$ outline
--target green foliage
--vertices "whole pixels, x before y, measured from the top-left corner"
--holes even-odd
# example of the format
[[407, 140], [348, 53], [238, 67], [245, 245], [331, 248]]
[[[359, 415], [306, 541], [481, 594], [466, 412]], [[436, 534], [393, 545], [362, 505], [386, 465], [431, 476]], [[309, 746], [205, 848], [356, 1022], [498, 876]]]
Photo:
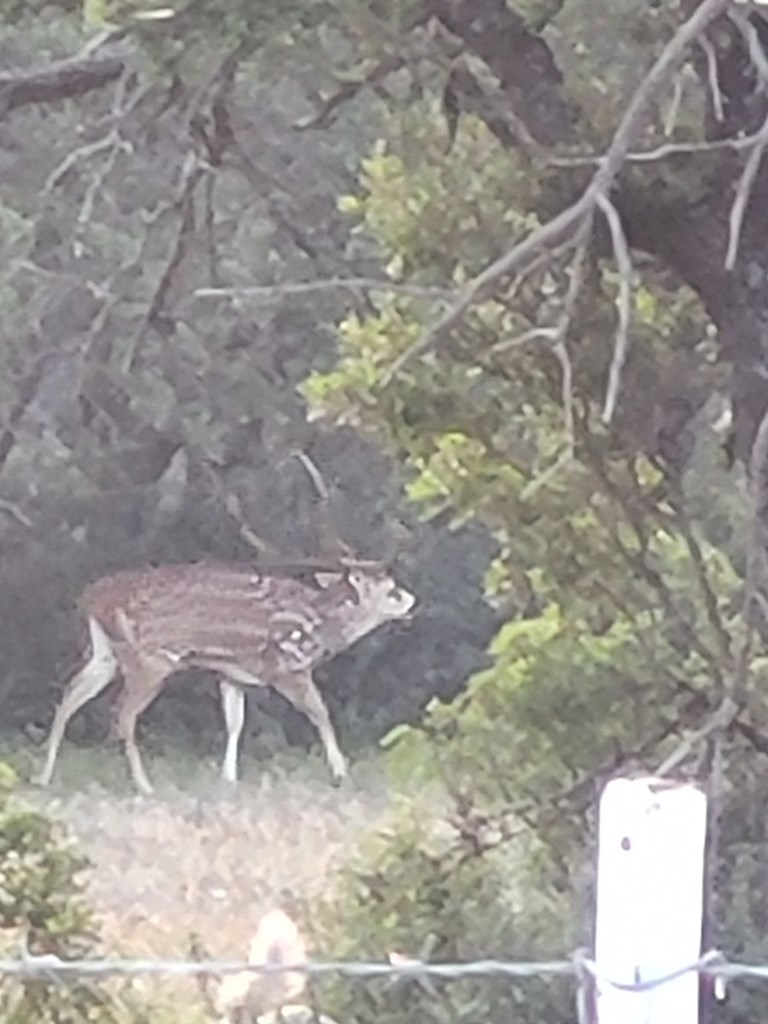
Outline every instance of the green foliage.
[[[676, 383], [691, 404], [725, 386], [722, 370], [708, 358], [712, 333], [697, 297], [650, 265], [632, 281], [632, 353], [623, 371], [619, 407], [609, 432], [600, 418], [615, 329], [616, 269], [611, 260], [589, 259], [566, 339], [567, 357], [552, 350], [546, 332], [560, 316], [571, 276], [567, 260], [552, 252], [544, 269], [534, 270], [467, 312], [461, 324], [382, 387], [387, 369], [416, 343], [441, 310], [420, 299], [377, 297], [373, 313], [340, 324], [338, 363], [310, 378], [304, 390], [315, 413], [371, 432], [404, 460], [411, 473], [407, 491], [424, 515], [485, 522], [500, 548], [486, 578], [489, 597], [506, 619], [489, 649], [491, 661], [452, 702], [433, 700], [419, 725], [398, 727], [385, 740], [395, 778], [425, 786], [439, 782], [450, 792], [461, 837], [437, 863], [413, 856], [410, 875], [399, 869], [398, 849], [419, 850], [422, 841], [402, 822], [392, 830], [377, 891], [395, 943], [437, 883], [447, 907], [469, 898], [460, 851], [469, 834], [477, 842], [472, 870], [487, 872], [499, 849], [513, 849], [531, 901], [529, 928], [547, 930], [552, 922], [533, 894], [559, 885], [585, 895], [577, 870], [588, 834], [587, 812], [601, 780], [618, 770], [649, 770], [713, 704], [743, 639], [739, 597], [742, 584], [730, 553], [715, 543], [707, 511], [688, 502], [694, 453], [658, 452], [657, 422]], [[437, 158], [421, 128], [395, 148], [380, 146], [362, 167], [359, 192], [342, 202], [391, 271], [429, 283], [459, 283], [510, 245], [490, 231], [475, 231], [487, 214], [522, 234], [547, 196], [521, 170], [518, 156], [505, 153], [465, 118], [457, 142], [474, 138], [450, 165]], [[481, 919], [491, 923], [499, 903], [486, 891]], [[376, 903], [366, 880], [356, 898]], [[752, 664], [753, 687], [762, 683], [762, 664]], [[459, 180], [465, 172], [476, 183], [474, 191]], [[493, 1019], [496, 1009], [484, 1004], [481, 1013]]]
[[[371, 155], [361, 161], [360, 193], [343, 196], [339, 201], [341, 211], [357, 219], [352, 236], [364, 233], [375, 238], [393, 279], [430, 268], [432, 275], [439, 269], [441, 279], [459, 282], [480, 269], [490, 248], [502, 244], [511, 234], [535, 227], [535, 218], [520, 212], [530, 205], [525, 201], [533, 194], [526, 160], [500, 153], [497, 143], [479, 118], [463, 118], [450, 162], [441, 159], [445, 143], [442, 125], [429, 117], [426, 109], [418, 108], [398, 118], [409, 147], [401, 153], [393, 152], [390, 142], [378, 141]], [[462, 246], [455, 247], [456, 236], [461, 235]]]
[[[501, 848], [481, 855], [462, 842], [456, 830], [440, 819], [440, 800], [431, 801], [422, 794], [403, 801], [388, 824], [359, 849], [359, 861], [343, 872], [336, 887], [316, 911], [314, 924], [324, 943], [340, 957], [384, 960], [391, 954], [451, 962], [490, 957], [506, 959], [552, 957], [577, 942], [570, 908], [552, 884], [555, 873], [538, 850], [529, 847], [527, 859], [519, 848]], [[347, 982], [323, 985], [317, 1002], [337, 1020], [355, 1020], [363, 1024], [392, 1024], [404, 1020], [423, 1020], [443, 1024], [481, 1020], [495, 1022], [512, 1020], [532, 1024], [544, 1018], [555, 1023], [573, 1020], [573, 996], [569, 985], [535, 979], [516, 981], [486, 978], [469, 981], [372, 981], [356, 987]], [[538, 866], [534, 883], [529, 864]]]
[[[7, 765], [0, 765], [0, 938], [5, 956], [15, 956], [22, 942], [32, 955], [52, 954], [63, 959], [76, 959], [97, 952], [94, 917], [83, 895], [82, 873], [89, 861], [79, 853], [57, 824], [40, 814], [17, 805], [10, 796], [16, 780]], [[86, 981], [77, 980], [59, 984], [48, 979], [8, 981], [0, 994], [0, 1012], [6, 1024], [80, 1024], [83, 1020], [99, 1024], [114, 1024], [125, 1020], [112, 996]]]

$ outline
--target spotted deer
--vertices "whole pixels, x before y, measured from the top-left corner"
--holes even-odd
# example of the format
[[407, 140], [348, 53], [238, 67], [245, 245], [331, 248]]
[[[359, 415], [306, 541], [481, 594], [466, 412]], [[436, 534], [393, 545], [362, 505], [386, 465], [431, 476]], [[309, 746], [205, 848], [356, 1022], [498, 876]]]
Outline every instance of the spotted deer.
[[123, 744], [133, 782], [141, 793], [153, 792], [135, 740], [136, 721], [176, 671], [192, 667], [213, 670], [220, 675], [220, 694], [227, 734], [222, 776], [231, 782], [237, 781], [238, 744], [244, 723], [245, 686], [270, 686], [305, 714], [318, 731], [335, 784], [346, 775], [346, 768], [325, 703], [312, 678], [314, 669], [387, 621], [408, 617], [415, 603], [414, 595], [399, 586], [379, 563], [350, 562], [337, 568], [313, 572], [311, 583], [251, 566], [221, 563], [170, 565], [118, 573], [99, 579], [84, 590], [80, 603], [90, 634], [90, 658], [69, 682], [55, 714], [48, 741], [46, 762], [37, 782], [49, 785], [68, 720], [86, 703], [103, 690], [119, 672], [123, 680], [112, 731]]
[[[118, 675], [123, 679], [111, 730], [123, 746], [134, 785], [145, 795], [153, 792], [135, 740], [136, 721], [176, 672], [193, 667], [217, 672], [227, 737], [221, 772], [224, 779], [237, 782], [238, 749], [245, 716], [245, 686], [270, 686], [308, 717], [319, 734], [334, 783], [339, 784], [347, 770], [326, 705], [313, 680], [313, 670], [389, 620], [408, 618], [416, 600], [413, 594], [397, 585], [382, 563], [354, 559], [344, 547], [344, 556], [262, 565], [216, 563], [176, 564], [121, 572], [98, 579], [84, 590], [79, 603], [89, 631], [90, 655], [85, 665], [71, 678], [56, 710], [48, 739], [46, 761], [36, 782], [46, 787], [50, 782], [68, 721], [86, 703], [98, 695]], [[317, 468], [299, 453], [319, 489]]]

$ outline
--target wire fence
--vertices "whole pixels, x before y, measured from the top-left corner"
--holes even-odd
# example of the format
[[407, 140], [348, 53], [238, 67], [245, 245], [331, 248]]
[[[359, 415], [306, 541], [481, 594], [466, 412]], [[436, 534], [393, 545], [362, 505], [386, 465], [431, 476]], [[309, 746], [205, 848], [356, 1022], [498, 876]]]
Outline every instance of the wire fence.
[[214, 960], [100, 959], [64, 960], [54, 955], [37, 955], [23, 953], [17, 958], [0, 960], [0, 976], [27, 979], [51, 979], [125, 977], [156, 975], [183, 977], [245, 973], [260, 975], [302, 973], [310, 977], [334, 975], [353, 979], [394, 978], [460, 980], [474, 978], [506, 977], [511, 979], [569, 977], [582, 981], [586, 978], [626, 992], [641, 992], [653, 990], [689, 974], [695, 974], [729, 983], [745, 979], [768, 981], [768, 964], [752, 964], [729, 960], [723, 953], [712, 949], [696, 960], [654, 977], [632, 982], [619, 981], [604, 974], [593, 959], [581, 952], [576, 952], [567, 959], [548, 961], [508, 961], [493, 959], [438, 963], [398, 957], [397, 962], [355, 961], [306, 961], [294, 964], [255, 964], [247, 962]]
[[[207, 959], [127, 959], [117, 958], [65, 960], [53, 955], [34, 955], [23, 949], [17, 958], [0, 959], [0, 980], [47, 981], [54, 986], [70, 983], [112, 978], [134, 979], [140, 976], [196, 979], [203, 985], [217, 977], [222, 985], [226, 976], [300, 973], [311, 978], [335, 976], [353, 980], [388, 979], [395, 981], [410, 980], [427, 984], [425, 990], [432, 998], [439, 999], [437, 990], [428, 986], [429, 980], [456, 981], [506, 978], [510, 981], [570, 979], [573, 985], [574, 1017], [577, 1024], [595, 1024], [597, 1019], [596, 994], [614, 989], [624, 993], [648, 993], [692, 975], [708, 979], [716, 1000], [724, 1000], [728, 984], [742, 980], [768, 982], [768, 964], [731, 961], [719, 950], [710, 950], [698, 958], [666, 972], [627, 981], [607, 976], [592, 958], [580, 949], [566, 959], [520, 961], [488, 959], [460, 962], [432, 962], [393, 955], [389, 962], [355, 960], [333, 961], [309, 960], [292, 964], [256, 964], [248, 962]], [[313, 1005], [291, 1005], [244, 1017], [221, 1010], [205, 991], [208, 1008], [219, 1024], [241, 1024], [245, 1019], [252, 1024], [338, 1024]]]

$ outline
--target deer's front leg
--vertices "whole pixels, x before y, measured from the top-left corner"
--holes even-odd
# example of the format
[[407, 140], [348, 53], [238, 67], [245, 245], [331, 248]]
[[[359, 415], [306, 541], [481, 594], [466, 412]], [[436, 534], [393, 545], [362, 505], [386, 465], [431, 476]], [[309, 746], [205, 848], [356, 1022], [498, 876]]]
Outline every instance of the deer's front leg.
[[347, 776], [347, 765], [346, 760], [339, 747], [333, 726], [326, 706], [309, 672], [304, 673], [287, 674], [272, 682], [273, 687], [298, 709], [303, 712], [316, 728], [320, 737], [331, 772], [334, 784], [338, 785]]
[[222, 778], [229, 782], [236, 783], [238, 779], [238, 748], [245, 718], [245, 695], [242, 687], [236, 686], [222, 679], [219, 684], [220, 694], [227, 733], [227, 740], [225, 754], [222, 766]]

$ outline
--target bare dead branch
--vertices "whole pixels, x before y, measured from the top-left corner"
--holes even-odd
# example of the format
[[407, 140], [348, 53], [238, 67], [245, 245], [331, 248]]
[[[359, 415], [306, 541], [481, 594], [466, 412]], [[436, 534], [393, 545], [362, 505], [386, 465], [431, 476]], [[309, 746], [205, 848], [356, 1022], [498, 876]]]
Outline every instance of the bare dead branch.
[[[342, 84], [339, 89], [320, 103], [314, 113], [295, 122], [293, 126], [295, 130], [302, 131], [326, 128], [333, 123], [341, 106], [352, 100], [367, 87], [376, 87], [392, 74], [416, 60], [422, 60], [432, 55], [419, 54], [413, 57], [400, 53], [394, 53], [386, 56], [376, 63], [369, 72], [358, 80]], [[426, 23], [432, 16], [429, 4], [418, 5], [400, 28], [398, 35], [405, 36]], [[378, 20], [375, 29], [379, 34], [388, 27]]]
[[224, 504], [225, 510], [237, 522], [240, 535], [260, 556], [274, 556], [278, 553], [255, 532], [245, 518], [239, 498], [234, 492], [229, 492], [225, 495]]
[[633, 271], [631, 257], [619, 214], [611, 201], [604, 195], [598, 195], [596, 201], [607, 220], [611, 237], [613, 250], [619, 273], [619, 287], [617, 301], [618, 319], [613, 356], [609, 372], [609, 378], [602, 417], [604, 423], [610, 423], [614, 414], [629, 344], [629, 331], [631, 315], [631, 291]]
[[353, 291], [379, 291], [433, 299], [449, 300], [455, 293], [448, 289], [362, 277], [336, 277], [302, 282], [289, 282], [266, 285], [235, 287], [204, 287], [196, 289], [192, 294], [198, 298], [239, 298], [250, 297], [268, 300], [299, 294], [346, 289]]
[[357, 81], [344, 83], [339, 89], [323, 100], [313, 114], [294, 122], [293, 128], [298, 131], [328, 128], [334, 121], [340, 108], [355, 97], [366, 88], [380, 83], [393, 73], [399, 70], [409, 62], [403, 54], [392, 54], [379, 61], [370, 72]]
[[684, 69], [680, 69], [675, 76], [673, 84], [671, 101], [667, 110], [662, 116], [662, 130], [664, 135], [668, 136], [674, 133], [677, 120], [682, 102], [684, 90], [684, 83], [683, 79]]
[[194, 208], [194, 193], [198, 182], [206, 170], [205, 165], [200, 162], [194, 152], [190, 151], [185, 159], [177, 194], [171, 205], [179, 210], [179, 219], [176, 234], [164, 268], [159, 278], [145, 313], [121, 357], [121, 371], [126, 374], [131, 373], [138, 348], [147, 330], [157, 319], [162, 309], [177, 272], [186, 254], [188, 239], [194, 228], [195, 223]]
[[763, 90], [768, 86], [768, 58], [762, 45], [756, 26], [740, 12], [732, 9], [729, 12], [729, 18], [737, 28], [746, 43], [749, 57], [762, 84]]
[[[225, 491], [217, 473], [208, 462], [202, 460], [201, 464], [209, 479], [217, 496], [223, 499], [225, 511], [235, 520], [241, 537], [258, 555], [256, 565], [264, 571], [316, 573], [321, 572], [337, 572], [341, 569], [356, 567], [371, 567], [381, 563], [344, 555], [338, 556], [324, 552], [316, 557], [290, 557], [285, 555], [254, 531], [244, 515], [239, 497], [234, 492]], [[305, 457], [318, 474], [317, 468], [306, 455]], [[320, 475], [321, 487], [326, 488]], [[309, 468], [301, 459], [304, 469]], [[310, 474], [315, 485], [314, 473]], [[290, 453], [298, 456], [298, 452]]]
[[31, 530], [34, 525], [32, 521], [20, 508], [17, 504], [6, 499], [0, 499], [0, 511], [4, 512], [23, 526]]
[[111, 147], [101, 167], [94, 173], [86, 190], [76, 223], [79, 230], [89, 222], [96, 199], [110, 173], [114, 168], [121, 154], [132, 152], [132, 147], [130, 143], [123, 139], [117, 131], [112, 131], [110, 135]]
[[557, 326], [537, 326], [525, 330], [512, 338], [496, 343], [490, 351], [494, 354], [498, 354], [518, 348], [523, 347], [533, 341], [547, 341], [551, 343], [557, 343], [559, 333]]
[[560, 243], [577, 232], [584, 218], [592, 212], [599, 196], [605, 196], [624, 163], [631, 146], [654, 102], [673, 76], [688, 49], [699, 37], [710, 23], [727, 9], [731, 0], [703, 0], [688, 19], [682, 24], [646, 75], [626, 109], [610, 145], [585, 191], [572, 205], [528, 235], [479, 274], [459, 293], [451, 307], [408, 349], [395, 360], [382, 376], [379, 387], [386, 388], [408, 363], [439, 343], [447, 332], [455, 326], [472, 306], [490, 295], [501, 280], [523, 267], [544, 248]]
[[718, 122], [723, 122], [724, 118], [723, 98], [719, 82], [717, 59], [714, 48], [705, 33], [698, 40], [698, 44], [704, 53], [707, 64], [707, 75], [714, 116]]
[[718, 707], [703, 726], [684, 739], [676, 748], [659, 766], [654, 773], [654, 777], [663, 778], [676, 768], [695, 750], [706, 740], [717, 732], [721, 732], [731, 727], [739, 713], [739, 705], [727, 697]]
[[127, 35], [129, 30], [123, 27], [116, 27], [102, 30], [89, 39], [79, 51], [76, 55], [77, 59], [82, 60], [91, 56], [105, 45], [111, 44], [121, 40]]
[[[210, 175], [214, 167], [219, 165], [228, 141], [228, 122], [222, 123], [222, 114], [226, 98], [233, 88], [238, 62], [247, 44], [241, 42], [227, 53], [200, 88], [196, 90], [184, 113], [185, 130], [191, 137], [191, 144], [184, 157], [171, 198], [163, 201], [146, 217], [147, 226], [152, 224], [167, 212], [172, 211], [178, 213], [178, 227], [168, 258], [146, 312], [128, 345], [121, 362], [122, 371], [130, 373], [139, 344], [151, 324], [159, 325], [161, 312], [168, 294], [186, 254], [189, 239], [195, 228], [195, 190], [202, 177]], [[212, 117], [215, 127], [214, 136], [210, 136], [202, 126], [199, 115], [205, 101], [210, 102]], [[201, 143], [207, 151], [208, 159], [200, 153]], [[172, 88], [166, 102], [172, 102]]]
[[562, 242], [571, 233], [576, 231], [580, 223], [589, 213], [593, 200], [588, 191], [577, 202], [525, 238], [511, 250], [498, 259], [473, 279], [459, 295], [447, 311], [409, 348], [397, 358], [383, 374], [379, 385], [381, 389], [387, 388], [407, 364], [439, 343], [447, 332], [459, 323], [470, 308], [490, 295], [500, 280], [518, 269], [524, 269], [528, 261], [537, 255], [541, 249]]
[[[624, 163], [644, 163], [657, 162], [671, 157], [713, 153], [729, 150], [738, 152], [751, 149], [759, 137], [759, 133], [708, 141], [684, 143], [666, 143], [649, 150], [628, 152]], [[549, 167], [574, 167], [600, 164], [604, 158], [602, 153], [549, 156], [545, 162]]]
[[591, 219], [587, 218], [581, 227], [581, 237], [571, 269], [571, 275], [563, 306], [563, 310], [554, 331], [552, 350], [561, 366], [561, 399], [563, 408], [565, 443], [565, 448], [549, 467], [530, 481], [521, 491], [521, 500], [528, 500], [563, 469], [573, 461], [576, 445], [576, 436], [574, 410], [573, 368], [567, 343], [567, 336], [583, 282], [588, 247], [591, 234]]
[[326, 502], [330, 500], [330, 493], [325, 480], [315, 462], [302, 449], [294, 448], [289, 453], [290, 456], [298, 460], [309, 476], [320, 500]]
[[76, 97], [100, 88], [120, 78], [126, 67], [125, 61], [117, 57], [65, 60], [37, 70], [0, 74], [0, 119], [14, 110], [32, 104], [55, 102]]
[[71, 151], [51, 172], [46, 179], [43, 188], [43, 195], [49, 194], [75, 165], [79, 161], [90, 157], [114, 145], [119, 137], [117, 131], [113, 129], [107, 135], [92, 142], [78, 147]]
[[733, 270], [737, 256], [742, 225], [745, 212], [763, 156], [768, 140], [768, 116], [757, 134], [739, 180], [729, 216], [729, 241], [725, 261], [725, 270]]
[[333, 528], [330, 515], [330, 492], [320, 469], [307, 453], [301, 449], [295, 448], [288, 452], [290, 456], [298, 460], [310, 478], [317, 493], [321, 510], [319, 521], [320, 544], [322, 548], [321, 555], [325, 557], [337, 557], [341, 559], [354, 559], [354, 551], [341, 539]]

